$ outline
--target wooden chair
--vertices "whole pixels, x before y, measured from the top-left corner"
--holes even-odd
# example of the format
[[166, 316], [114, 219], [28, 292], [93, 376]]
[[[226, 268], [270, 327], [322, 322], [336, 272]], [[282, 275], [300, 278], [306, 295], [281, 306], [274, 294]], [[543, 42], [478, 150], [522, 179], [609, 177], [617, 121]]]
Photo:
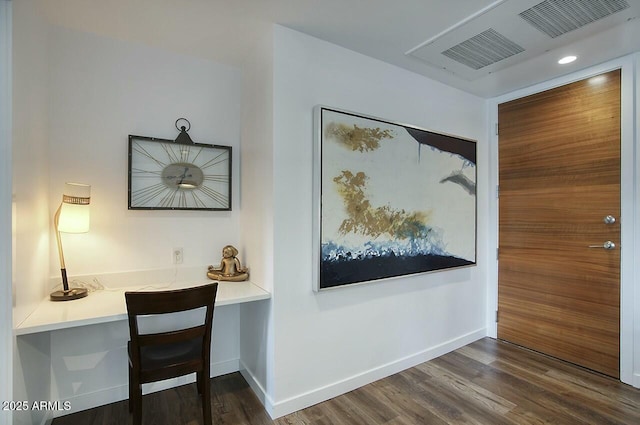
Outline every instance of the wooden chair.
[[[125, 297], [127, 306], [130, 335], [128, 346], [129, 368], [129, 411], [133, 413], [133, 425], [140, 425], [142, 418], [142, 384], [176, 377], [196, 372], [198, 394], [201, 394], [204, 424], [211, 425], [210, 378], [210, 349], [214, 306], [218, 282], [188, 289], [148, 292], [126, 292]], [[203, 323], [184, 329], [143, 334], [139, 332], [138, 316], [160, 315], [206, 308]]]

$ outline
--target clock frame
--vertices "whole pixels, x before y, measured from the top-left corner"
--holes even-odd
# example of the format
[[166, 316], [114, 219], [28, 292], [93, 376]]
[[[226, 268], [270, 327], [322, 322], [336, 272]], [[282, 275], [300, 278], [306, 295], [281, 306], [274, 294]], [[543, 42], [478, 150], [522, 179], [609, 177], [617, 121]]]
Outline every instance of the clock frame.
[[182, 143], [166, 139], [129, 135], [128, 158], [128, 210], [197, 210], [230, 211], [232, 198], [232, 150], [231, 146], [212, 145], [196, 143]]

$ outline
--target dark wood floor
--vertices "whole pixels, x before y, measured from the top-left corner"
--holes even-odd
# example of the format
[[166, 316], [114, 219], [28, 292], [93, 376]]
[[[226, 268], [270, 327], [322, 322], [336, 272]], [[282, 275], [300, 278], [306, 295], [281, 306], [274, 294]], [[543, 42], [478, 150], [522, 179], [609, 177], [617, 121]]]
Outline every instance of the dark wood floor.
[[[212, 407], [215, 425], [260, 425], [264, 424], [333, 425], [485, 424], [489, 425], [514, 424], [591, 424], [595, 425], [618, 424], [640, 424], [640, 391], [611, 378], [496, 340], [485, 338], [453, 352], [317, 405], [272, 421], [240, 374], [236, 373], [212, 379]], [[143, 423], [158, 425], [197, 425], [203, 423], [194, 384], [146, 395], [143, 402]], [[123, 401], [55, 419], [52, 425], [118, 425], [130, 423], [127, 402]]]

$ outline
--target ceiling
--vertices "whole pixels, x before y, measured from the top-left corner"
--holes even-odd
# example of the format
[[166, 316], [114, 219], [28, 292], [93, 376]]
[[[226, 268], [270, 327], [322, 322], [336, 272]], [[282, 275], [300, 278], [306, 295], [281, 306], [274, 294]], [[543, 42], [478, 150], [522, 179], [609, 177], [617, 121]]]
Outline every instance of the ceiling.
[[[640, 0], [292, 0], [56, 0], [34, 0], [48, 21], [52, 24], [152, 46], [240, 66], [257, 38], [268, 36], [273, 22], [442, 82], [482, 97], [493, 97], [640, 50]], [[556, 60], [568, 54], [578, 55], [578, 61], [561, 67]], [[479, 63], [474, 56], [479, 51], [485, 52]], [[560, 29], [560, 35], [549, 31], [554, 30]]]

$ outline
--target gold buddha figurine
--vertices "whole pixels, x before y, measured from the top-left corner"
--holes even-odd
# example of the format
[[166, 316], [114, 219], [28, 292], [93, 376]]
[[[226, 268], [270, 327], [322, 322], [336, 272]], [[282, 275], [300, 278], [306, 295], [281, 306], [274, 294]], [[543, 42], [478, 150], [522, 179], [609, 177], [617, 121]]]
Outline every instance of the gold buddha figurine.
[[240, 262], [237, 258], [238, 250], [231, 245], [227, 245], [222, 249], [223, 257], [219, 267], [214, 267], [213, 265], [209, 265], [207, 275], [211, 280], [226, 281], [245, 281], [249, 278], [248, 268], [242, 267]]

